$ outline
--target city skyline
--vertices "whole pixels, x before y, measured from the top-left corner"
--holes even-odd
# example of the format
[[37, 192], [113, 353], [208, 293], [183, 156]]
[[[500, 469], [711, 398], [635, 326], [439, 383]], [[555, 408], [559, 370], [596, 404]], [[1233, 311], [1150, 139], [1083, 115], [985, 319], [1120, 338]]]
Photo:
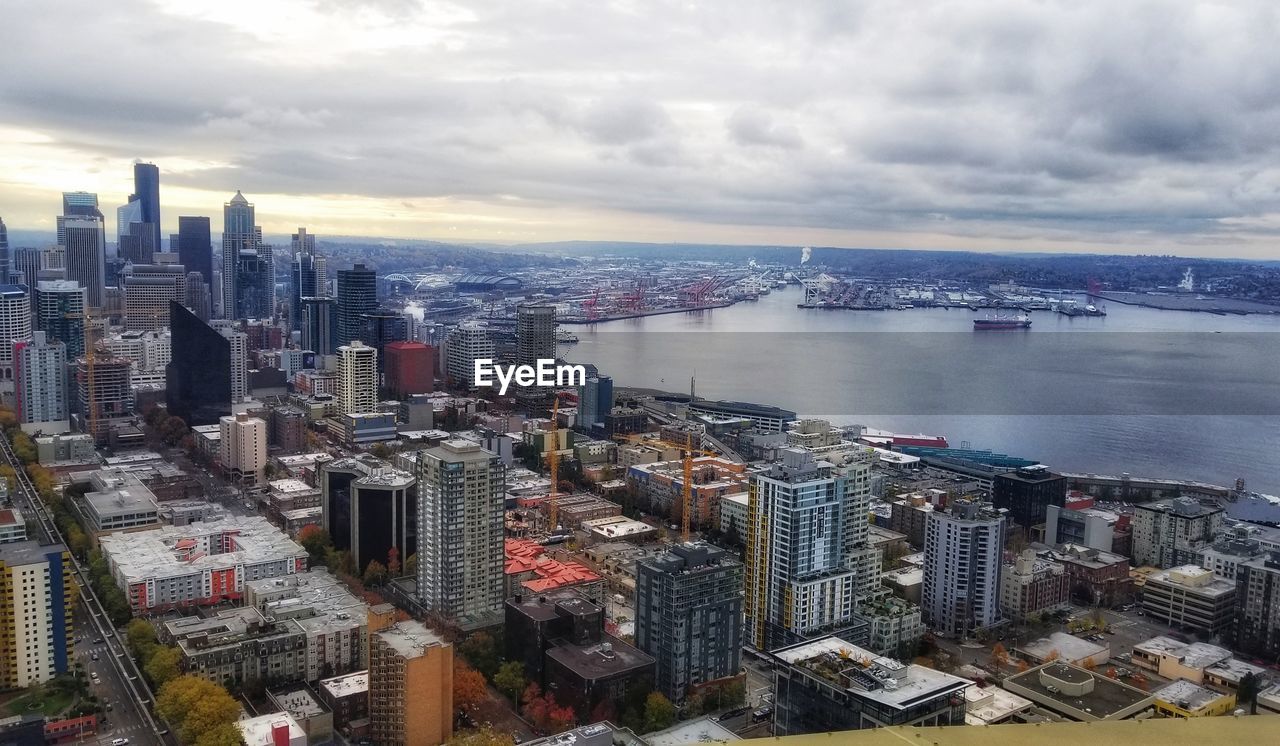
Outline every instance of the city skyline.
[[[642, 7], [600, 4], [537, 9], [410, 2], [280, 2], [265, 10], [244, 2], [204, 3], [119, 3], [96, 24], [66, 24], [53, 13], [15, 11], [0, 56], [17, 74], [0, 87], [7, 179], [0, 187], [0, 210], [11, 231], [53, 231], [60, 191], [96, 191], [106, 206], [125, 203], [133, 161], [154, 162], [163, 172], [164, 236], [178, 215], [212, 215], [238, 188], [253, 196], [268, 235], [287, 235], [300, 224], [324, 235], [515, 243], [577, 239], [1021, 251], [1081, 251], [1267, 258], [1280, 213], [1272, 185], [1280, 174], [1265, 54], [1272, 10], [1257, 2], [1225, 8], [1166, 2], [1120, 11], [1102, 3], [919, 8], [814, 6]], [[40, 43], [56, 32], [70, 52]], [[94, 85], [82, 85], [83, 70], [95, 70]]]

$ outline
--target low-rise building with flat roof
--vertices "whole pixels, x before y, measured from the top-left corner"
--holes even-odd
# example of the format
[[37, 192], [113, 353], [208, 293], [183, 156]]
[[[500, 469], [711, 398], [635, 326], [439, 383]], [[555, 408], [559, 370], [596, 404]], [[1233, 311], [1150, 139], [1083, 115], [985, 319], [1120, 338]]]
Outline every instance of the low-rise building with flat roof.
[[85, 494], [83, 501], [87, 517], [94, 531], [100, 533], [118, 531], [156, 525], [160, 522], [160, 509], [154, 495], [137, 476], [122, 469], [98, 470], [87, 475], [92, 490]]
[[775, 699], [774, 734], [782, 736], [884, 727], [894, 725], [962, 725], [965, 721], [965, 698], [963, 693], [973, 682], [947, 673], [881, 656], [837, 637], [825, 637], [776, 650], [769, 654], [775, 662]]
[[369, 670], [364, 670], [322, 680], [318, 684], [317, 692], [321, 700], [331, 712], [333, 716], [333, 727], [344, 734], [354, 722], [361, 721], [367, 723], [369, 712], [368, 706], [369, 678]]
[[1134, 665], [1148, 669], [1167, 679], [1184, 679], [1198, 684], [1203, 683], [1206, 669], [1230, 660], [1233, 654], [1227, 649], [1206, 643], [1197, 642], [1185, 643], [1166, 636], [1157, 636], [1133, 646], [1131, 661]]
[[286, 712], [278, 712], [260, 716], [238, 720], [235, 724], [240, 733], [244, 746], [308, 746], [307, 734], [296, 720]]
[[229, 516], [220, 520], [199, 522], [184, 526], [165, 526], [149, 531], [116, 533], [100, 537], [100, 546], [116, 583], [122, 588], [134, 614], [150, 613], [178, 607], [214, 604], [243, 597], [245, 582], [305, 572], [309, 553], [262, 517]]
[[293, 717], [306, 734], [308, 744], [321, 744], [330, 741], [333, 736], [333, 714], [319, 699], [311, 689], [303, 684], [269, 689], [266, 693], [268, 700], [277, 708]]
[[593, 542], [627, 541], [634, 542], [644, 541], [653, 538], [657, 535], [657, 530], [653, 525], [619, 516], [582, 521], [581, 526], [583, 531], [587, 533], [588, 539]]
[[1130, 718], [1152, 707], [1154, 700], [1152, 695], [1137, 688], [1084, 668], [1060, 661], [1053, 661], [1008, 677], [1002, 682], [1004, 688], [1068, 719], [1085, 722]]
[[1061, 660], [1080, 666], [1090, 664], [1098, 666], [1108, 662], [1111, 654], [1108, 646], [1097, 644], [1071, 634], [1055, 631], [1048, 636], [1030, 641], [1016, 647], [1013, 652], [1014, 656], [1035, 665], [1053, 660]]
[[965, 689], [966, 710], [965, 721], [967, 725], [993, 725], [1010, 721], [1034, 707], [1034, 703], [1030, 700], [994, 685], [980, 687], [975, 685]]
[[1191, 718], [1224, 715], [1234, 711], [1237, 699], [1234, 694], [1220, 692], [1185, 680], [1178, 680], [1156, 690], [1153, 694], [1156, 713], [1166, 717]]

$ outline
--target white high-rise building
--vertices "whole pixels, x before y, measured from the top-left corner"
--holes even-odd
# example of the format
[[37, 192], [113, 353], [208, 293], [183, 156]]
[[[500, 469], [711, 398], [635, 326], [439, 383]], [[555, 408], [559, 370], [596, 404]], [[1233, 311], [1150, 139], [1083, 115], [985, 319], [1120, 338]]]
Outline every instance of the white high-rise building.
[[358, 340], [354, 340], [348, 345], [338, 347], [338, 410], [340, 414], [356, 414], [376, 412], [378, 403], [377, 350]]
[[77, 282], [86, 289], [88, 302], [91, 307], [102, 308], [105, 302], [105, 245], [104, 222], [101, 217], [91, 216], [66, 217], [59, 229], [65, 236], [65, 246], [66, 279]]
[[264, 420], [243, 414], [220, 417], [220, 443], [223, 468], [228, 472], [228, 478], [237, 483], [253, 485], [265, 483], [265, 468], [267, 461], [267, 426]]
[[12, 390], [14, 358], [14, 343], [30, 341], [32, 330], [31, 305], [27, 293], [20, 285], [0, 285], [0, 377], [8, 390]]
[[990, 504], [971, 500], [952, 502], [947, 512], [935, 511], [929, 514], [926, 533], [921, 602], [927, 623], [937, 634], [960, 638], [994, 625], [1001, 620], [1000, 594], [1006, 523], [1005, 515]]
[[14, 345], [15, 365], [15, 392], [17, 414], [22, 423], [49, 423], [58, 431], [69, 429], [69, 407], [67, 391], [67, 366], [66, 345], [59, 341], [47, 341], [45, 331], [36, 331], [31, 342], [19, 342]]
[[503, 495], [506, 489], [505, 468], [498, 456], [469, 441], [450, 440], [417, 454], [418, 504], [417, 586], [419, 598], [427, 609], [438, 612], [456, 622], [501, 620], [504, 597], [504, 560]]
[[854, 612], [859, 596], [868, 585], [866, 575], [875, 571], [864, 566], [868, 527], [867, 522], [868, 476], [857, 467], [852, 478], [828, 461], [817, 460], [807, 449], [783, 449], [781, 462], [752, 477], [748, 498], [745, 561], [746, 594], [744, 609], [746, 620], [745, 642], [763, 651], [798, 642], [819, 631], [830, 631], [855, 622]]
[[212, 321], [210, 325], [230, 341], [231, 375], [231, 403], [237, 403], [245, 401], [249, 396], [248, 375], [248, 367], [247, 334], [238, 330], [238, 326], [235, 321], [223, 319]]
[[464, 321], [449, 333], [446, 342], [446, 375], [456, 386], [465, 384], [468, 388], [473, 385], [475, 359], [494, 359], [496, 348], [485, 323], [476, 321]]

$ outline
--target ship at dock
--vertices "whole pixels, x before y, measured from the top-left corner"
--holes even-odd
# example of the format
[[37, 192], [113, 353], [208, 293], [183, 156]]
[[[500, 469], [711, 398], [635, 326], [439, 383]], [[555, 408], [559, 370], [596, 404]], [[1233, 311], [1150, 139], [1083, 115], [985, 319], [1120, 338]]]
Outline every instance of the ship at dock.
[[1009, 316], [997, 315], [973, 320], [973, 330], [999, 330], [1022, 329], [1030, 328], [1032, 322], [1029, 316], [1022, 314]]

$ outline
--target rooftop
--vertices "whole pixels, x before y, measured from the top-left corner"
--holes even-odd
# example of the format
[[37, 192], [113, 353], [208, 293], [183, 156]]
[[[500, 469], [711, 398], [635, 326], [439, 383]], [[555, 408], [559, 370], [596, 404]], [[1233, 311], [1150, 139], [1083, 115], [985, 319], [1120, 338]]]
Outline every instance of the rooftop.
[[1201, 642], [1186, 643], [1164, 636], [1158, 636], [1134, 645], [1133, 649], [1151, 655], [1172, 657], [1178, 659], [1179, 663], [1187, 668], [1204, 669], [1232, 659], [1232, 653], [1227, 649]]
[[173, 577], [196, 574], [209, 570], [295, 558], [306, 561], [307, 552], [264, 518], [256, 516], [228, 516], [219, 520], [194, 523], [184, 526], [163, 526], [152, 530], [107, 535], [100, 539], [101, 550], [108, 556], [117, 574], [128, 583], [136, 583], [150, 578]]
[[[1101, 674], [1059, 661], [1054, 661], [1008, 677], [1004, 683], [1005, 688], [1054, 709], [1056, 705], [1099, 719], [1125, 716], [1152, 698], [1148, 693]], [[1067, 691], [1062, 688], [1063, 683], [1084, 691]]]
[[[1049, 636], [1030, 641], [1018, 646], [1019, 650], [1036, 659], [1043, 661], [1056, 651], [1063, 660], [1074, 662], [1101, 655], [1106, 656], [1109, 651], [1107, 647], [1099, 645], [1079, 637], [1062, 632], [1053, 632]], [[1095, 659], [1096, 664], [1104, 661]]]
[[430, 647], [443, 647], [451, 645], [432, 630], [416, 620], [405, 620], [372, 634], [371, 637], [376, 637], [381, 640], [401, 656], [408, 658], [415, 658], [425, 655], [426, 649]]
[[583, 678], [589, 680], [595, 680], [621, 674], [655, 664], [655, 659], [637, 648], [619, 639], [607, 634], [601, 634], [601, 642], [587, 645], [578, 645], [570, 644], [558, 645], [547, 650], [546, 656]]
[[1188, 711], [1196, 711], [1211, 704], [1228, 695], [1196, 684], [1186, 680], [1177, 680], [1153, 692], [1153, 696], [1158, 700]]
[[58, 544], [41, 545], [37, 540], [27, 539], [24, 540], [0, 544], [0, 561], [9, 566], [43, 563], [49, 554], [65, 551], [64, 545]]
[[287, 618], [295, 620], [302, 629], [309, 632], [320, 632], [337, 629], [348, 629], [364, 625], [367, 618], [367, 605], [363, 600], [352, 594], [342, 582], [321, 566], [302, 573], [245, 582], [246, 595], [264, 614], [278, 619]]
[[684, 722], [663, 730], [646, 734], [643, 739], [651, 746], [684, 746], [688, 744], [709, 743], [719, 743], [742, 740], [740, 737], [711, 718], [706, 716]]
[[240, 730], [245, 746], [274, 746], [273, 729], [277, 724], [286, 724], [289, 730], [289, 742], [300, 738], [304, 744], [306, 740], [306, 733], [292, 716], [284, 712], [279, 712], [241, 720], [234, 724]]
[[326, 710], [309, 688], [304, 685], [293, 685], [269, 692], [270, 697], [275, 704], [296, 718], [304, 719], [322, 714]]
[[772, 655], [786, 663], [804, 670], [838, 688], [855, 693], [860, 698], [871, 699], [896, 709], [904, 709], [924, 699], [962, 690], [973, 683], [969, 680], [915, 664], [906, 664], [877, 654], [836, 637], [826, 637], [774, 651]]
[[[907, 743], [928, 746], [1077, 746], [1081, 744], [1147, 746], [1200, 746], [1213, 743], [1260, 743], [1272, 738], [1280, 725], [1280, 715], [1261, 715], [1241, 718], [1161, 718], [1118, 720], [1095, 722], [1046, 722], [1010, 724], [988, 727], [924, 727], [900, 726], [840, 732], [838, 740], [843, 746], [902, 746]], [[773, 746], [830, 746], [836, 739], [829, 733], [766, 739], [759, 742]]]
[[966, 709], [966, 725], [985, 725], [1001, 721], [1016, 713], [1032, 707], [1034, 703], [1030, 700], [1007, 691], [997, 686], [984, 687], [972, 686], [965, 689]]
[[368, 670], [363, 670], [344, 675], [322, 680], [319, 683], [320, 688], [327, 692], [329, 696], [336, 698], [367, 693], [369, 686], [369, 674]]
[[1185, 565], [1155, 572], [1147, 577], [1146, 583], [1161, 583], [1178, 587], [1202, 596], [1218, 597], [1235, 593], [1236, 589], [1235, 583], [1228, 581], [1214, 578], [1211, 571], [1195, 565]]
[[281, 479], [269, 482], [270, 486], [273, 491], [283, 494], [289, 494], [312, 491], [317, 489], [298, 479], [287, 478], [289, 479]]

